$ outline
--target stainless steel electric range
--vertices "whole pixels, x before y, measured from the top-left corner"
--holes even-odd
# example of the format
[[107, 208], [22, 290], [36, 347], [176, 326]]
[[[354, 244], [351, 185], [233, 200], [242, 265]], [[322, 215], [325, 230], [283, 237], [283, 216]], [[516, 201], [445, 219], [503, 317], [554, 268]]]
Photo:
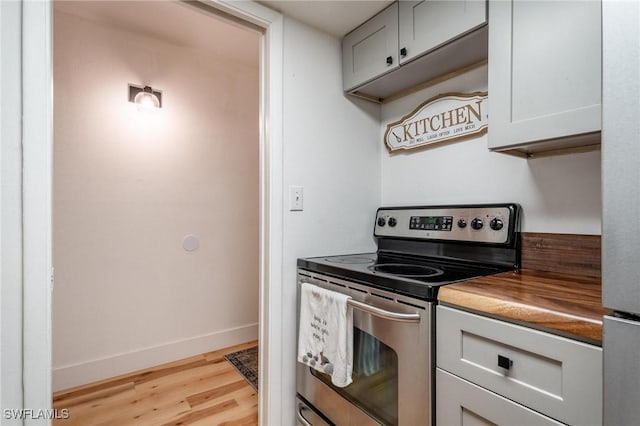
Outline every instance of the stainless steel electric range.
[[406, 426], [434, 424], [435, 307], [439, 287], [481, 276], [517, 269], [520, 263], [520, 207], [516, 204], [500, 204], [379, 208], [376, 214], [374, 232], [378, 248], [376, 253], [315, 257], [298, 260], [298, 286], [305, 282], [350, 295], [354, 321], [354, 354], [353, 383], [344, 388], [333, 387], [329, 376], [297, 363], [297, 417], [299, 425], [395, 425]]

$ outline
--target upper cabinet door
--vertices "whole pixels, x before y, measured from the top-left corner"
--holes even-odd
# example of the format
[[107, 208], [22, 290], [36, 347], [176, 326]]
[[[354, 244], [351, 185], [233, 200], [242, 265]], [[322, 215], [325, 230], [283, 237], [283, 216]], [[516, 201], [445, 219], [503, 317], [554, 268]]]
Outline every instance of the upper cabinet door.
[[485, 1], [473, 0], [427, 0], [423, 1], [399, 1], [399, 37], [400, 59], [401, 64], [434, 49], [487, 23], [487, 10]]
[[489, 0], [489, 56], [488, 77], [489, 99], [489, 149], [517, 148], [526, 151], [536, 142], [554, 140], [543, 145], [545, 150], [588, 144], [574, 141], [601, 130], [601, 1], [557, 1]]
[[342, 41], [343, 57], [343, 82], [344, 90], [347, 91], [361, 84], [390, 71], [398, 67], [398, 4], [394, 3], [350, 33]]

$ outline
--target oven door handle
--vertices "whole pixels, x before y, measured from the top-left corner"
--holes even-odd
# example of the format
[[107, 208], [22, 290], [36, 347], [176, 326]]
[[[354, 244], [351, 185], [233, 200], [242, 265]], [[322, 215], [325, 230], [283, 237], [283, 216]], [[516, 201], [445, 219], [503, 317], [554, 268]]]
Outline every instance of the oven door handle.
[[394, 312], [383, 309], [364, 303], [351, 299], [349, 299], [347, 303], [353, 307], [378, 317], [389, 320], [403, 322], [420, 322], [420, 315], [416, 313], [402, 313]]

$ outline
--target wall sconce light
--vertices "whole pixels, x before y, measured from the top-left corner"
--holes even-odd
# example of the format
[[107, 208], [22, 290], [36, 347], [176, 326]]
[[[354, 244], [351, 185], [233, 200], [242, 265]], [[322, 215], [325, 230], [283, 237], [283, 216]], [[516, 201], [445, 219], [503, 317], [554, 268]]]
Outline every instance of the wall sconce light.
[[129, 84], [129, 102], [137, 103], [139, 111], [153, 111], [162, 107], [162, 94], [160, 91], [156, 90], [149, 86], [138, 86]]

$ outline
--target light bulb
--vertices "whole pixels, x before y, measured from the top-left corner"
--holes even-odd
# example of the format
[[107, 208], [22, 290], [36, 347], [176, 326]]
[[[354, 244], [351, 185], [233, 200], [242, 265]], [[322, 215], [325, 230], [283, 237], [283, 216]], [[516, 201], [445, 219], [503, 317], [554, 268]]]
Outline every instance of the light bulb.
[[134, 97], [134, 103], [138, 104], [138, 111], [145, 111], [149, 112], [157, 110], [160, 106], [160, 102], [157, 96], [153, 92], [151, 87], [147, 86]]

